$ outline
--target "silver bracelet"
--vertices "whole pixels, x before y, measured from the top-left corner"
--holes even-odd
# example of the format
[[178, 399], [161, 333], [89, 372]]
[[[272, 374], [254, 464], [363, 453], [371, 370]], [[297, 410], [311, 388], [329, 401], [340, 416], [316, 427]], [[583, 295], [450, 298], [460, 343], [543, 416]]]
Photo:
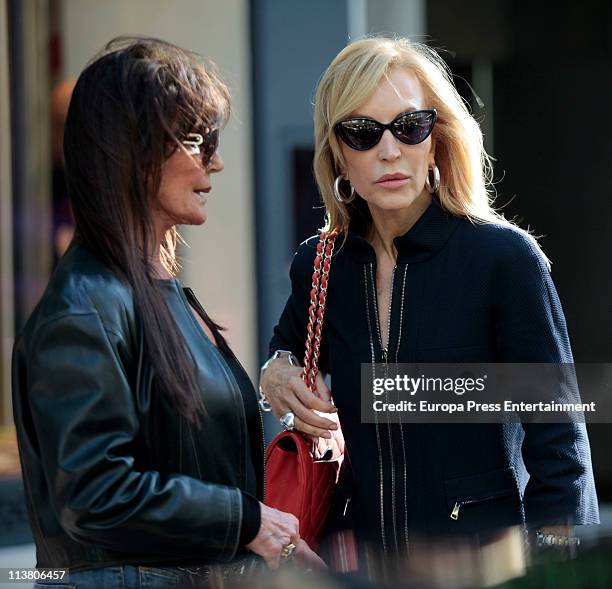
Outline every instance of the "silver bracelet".
[[260, 370], [259, 383], [259, 397], [258, 402], [262, 411], [266, 412], [270, 412], [272, 409], [262, 388], [261, 383], [264, 375], [271, 362], [286, 355], [287, 360], [291, 366], [298, 366], [299, 364], [297, 359], [291, 351], [283, 350], [276, 350], [273, 354], [263, 365]]
[[536, 531], [536, 544], [538, 547], [549, 546], [558, 546], [577, 547], [580, 543], [580, 539], [574, 536], [567, 536], [558, 534], [546, 533], [540, 531]]

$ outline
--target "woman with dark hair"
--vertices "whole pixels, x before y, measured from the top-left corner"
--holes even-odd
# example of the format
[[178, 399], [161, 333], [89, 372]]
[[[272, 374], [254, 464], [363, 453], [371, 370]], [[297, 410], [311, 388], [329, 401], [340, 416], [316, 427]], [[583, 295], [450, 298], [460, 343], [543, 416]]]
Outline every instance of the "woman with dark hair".
[[206, 219], [205, 206], [213, 175], [224, 168], [217, 149], [220, 130], [230, 115], [230, 96], [214, 67], [174, 45], [154, 39], [116, 39], [82, 73], [74, 89], [66, 124], [64, 146], [68, 188], [76, 224], [75, 239], [58, 265], [41, 300], [15, 343], [13, 362], [13, 398], [21, 461], [37, 555], [37, 567], [70, 568], [69, 582], [79, 587], [205, 586], [212, 575], [228, 578], [252, 569], [258, 554], [272, 567], [292, 554], [310, 567], [321, 562], [300, 538], [296, 518], [263, 505], [263, 438], [255, 391], [217, 326], [189, 290], [176, 279], [177, 224], [202, 225]]

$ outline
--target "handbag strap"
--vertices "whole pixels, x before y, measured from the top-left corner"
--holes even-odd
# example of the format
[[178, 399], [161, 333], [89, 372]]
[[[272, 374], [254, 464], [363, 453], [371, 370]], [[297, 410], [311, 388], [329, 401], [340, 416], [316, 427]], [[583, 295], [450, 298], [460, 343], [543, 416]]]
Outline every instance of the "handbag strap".
[[323, 321], [325, 312], [328, 283], [332, 257], [337, 231], [321, 232], [316, 251], [310, 295], [310, 301], [304, 359], [304, 368], [301, 376], [311, 392], [318, 395], [316, 381], [322, 336]]

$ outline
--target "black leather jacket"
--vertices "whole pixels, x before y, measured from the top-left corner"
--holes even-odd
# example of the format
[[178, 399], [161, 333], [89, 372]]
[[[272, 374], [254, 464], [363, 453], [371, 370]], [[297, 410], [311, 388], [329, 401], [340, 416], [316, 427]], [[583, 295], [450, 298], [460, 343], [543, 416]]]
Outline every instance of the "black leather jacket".
[[[39, 566], [78, 568], [126, 563], [169, 562], [213, 563], [231, 561], [244, 550], [239, 544], [243, 511], [241, 489], [263, 499], [263, 437], [248, 456], [244, 441], [248, 434], [241, 391], [221, 352], [204, 336], [188, 305], [194, 293], [181, 287], [177, 279], [161, 281], [167, 302], [195, 358], [207, 413], [200, 429], [190, 425], [152, 385], [152, 370], [143, 351], [142, 338], [129, 286], [109, 271], [84, 247], [75, 243], [61, 260], [41, 300], [15, 343], [13, 358], [13, 404], [25, 487]], [[246, 488], [247, 461], [254, 461], [257, 488]]]

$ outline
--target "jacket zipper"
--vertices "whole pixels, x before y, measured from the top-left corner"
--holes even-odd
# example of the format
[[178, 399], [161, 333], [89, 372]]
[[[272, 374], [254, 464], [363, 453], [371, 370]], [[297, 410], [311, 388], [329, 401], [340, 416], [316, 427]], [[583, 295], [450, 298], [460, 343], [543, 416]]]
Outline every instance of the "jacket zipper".
[[[377, 332], [383, 360], [385, 364], [385, 374], [388, 375], [388, 362], [389, 346], [391, 339], [391, 319], [393, 300], [395, 276], [397, 265], [394, 265], [392, 273], [387, 322], [387, 340], [386, 345], [383, 345], [382, 335], [380, 327], [378, 300], [376, 289], [376, 283], [375, 274], [373, 270], [373, 263], [370, 266], [370, 275], [372, 283], [372, 289]], [[391, 512], [394, 543], [397, 555], [399, 556], [399, 544], [397, 536], [397, 513], [395, 496], [396, 474], [392, 436], [390, 425], [388, 424], [387, 430], [390, 453], [389, 454], [391, 465]]]
[[472, 499], [468, 499], [455, 502], [453, 509], [450, 515], [450, 518], [456, 521], [459, 517], [460, 509], [463, 506], [478, 503], [485, 502], [494, 499], [506, 496], [506, 495], [510, 495], [513, 493], [510, 491], [505, 491], [490, 495], [482, 498]]
[[[397, 268], [397, 263], [393, 269], [391, 283], [391, 288], [387, 321], [387, 345], [383, 347], [382, 335], [377, 321], [377, 328], [382, 355], [385, 365], [388, 365], [390, 350], [393, 300], [394, 294], [395, 276]], [[403, 428], [400, 420], [399, 426], [403, 461], [404, 513], [404, 539], [406, 551], [409, 549], [409, 538], [407, 506], [407, 473], [405, 451]], [[400, 306], [400, 312], [397, 337], [397, 343], [395, 349], [395, 363], [398, 363], [399, 350], [401, 343], [404, 309], [405, 290], [408, 265], [407, 263], [404, 267], [403, 273]], [[392, 502], [394, 529], [394, 536], [396, 533], [397, 528], [396, 511], [397, 513], [394, 489], [392, 492]], [[393, 458], [391, 458], [393, 489], [395, 488], [395, 464]], [[375, 296], [374, 300], [376, 315], [378, 320], [377, 298]], [[372, 276], [373, 287], [375, 288], [374, 276]], [[392, 442], [389, 436], [389, 443], [392, 450]], [[396, 548], [398, 544], [397, 536], [395, 537]], [[385, 371], [388, 375], [388, 366]]]
[[382, 358], [385, 364], [388, 364], [388, 359], [390, 339], [391, 333], [390, 334], [391, 326], [391, 315], [393, 299], [395, 273], [398, 265], [395, 265], [392, 272], [390, 293], [388, 310], [387, 325], [387, 340], [386, 345], [383, 345], [382, 335], [379, 321], [378, 304], [378, 300], [376, 292], [376, 285], [374, 275], [372, 275], [373, 287], [373, 297], [375, 309], [376, 324], [379, 342], [382, 354]]
[[462, 504], [461, 502], [456, 502], [451, 513], [450, 518], [454, 520], [458, 520], [460, 508]]
[[[387, 555], [387, 549], [386, 534], [384, 518], [384, 475], [381, 444], [378, 420], [375, 412], [375, 428], [378, 454], [379, 474], [380, 521], [381, 537], [382, 545], [384, 554]], [[372, 321], [370, 315], [370, 302], [369, 289], [368, 266], [371, 270], [371, 266], [363, 264], [363, 280], [367, 322], [369, 338], [371, 360], [372, 372], [372, 377], [375, 378], [375, 365], [376, 361], [374, 343], [374, 339], [372, 331]]]
[[[403, 464], [403, 484], [404, 514], [404, 538], [406, 551], [409, 551], [409, 547], [408, 512], [407, 487], [407, 472], [406, 449], [402, 423], [400, 419], [399, 425]], [[400, 311], [398, 327], [397, 342], [395, 349], [395, 363], [399, 363], [399, 349], [400, 351], [403, 323], [406, 281], [408, 268], [408, 264], [406, 263], [403, 271], [400, 305]]]

